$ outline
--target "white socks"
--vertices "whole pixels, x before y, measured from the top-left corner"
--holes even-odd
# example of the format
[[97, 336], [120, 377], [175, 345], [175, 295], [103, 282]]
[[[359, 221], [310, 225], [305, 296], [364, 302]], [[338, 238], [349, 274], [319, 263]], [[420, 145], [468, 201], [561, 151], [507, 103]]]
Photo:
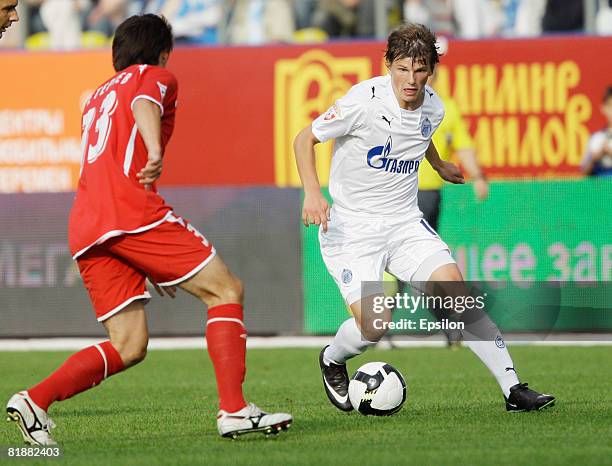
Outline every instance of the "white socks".
[[[503, 340], [496, 331], [498, 337], [484, 341], [464, 330], [463, 334], [465, 343], [481, 360], [495, 377], [505, 396], [509, 397], [509, 389], [520, 382], [515, 371], [513, 362]], [[362, 353], [368, 348], [377, 343], [364, 339], [353, 317], [342, 323], [336, 334], [332, 343], [324, 352], [324, 363], [344, 364], [350, 359]]]
[[339, 364], [343, 364], [348, 360], [364, 352], [367, 348], [376, 344], [376, 342], [372, 342], [365, 339], [362, 335], [358, 327], [354, 318], [351, 318], [342, 323], [336, 334], [332, 343], [325, 351], [323, 356], [325, 364], [334, 363]]
[[482, 341], [474, 340], [473, 336], [464, 332], [464, 340], [466, 344], [480, 359], [486, 366], [496, 379], [506, 397], [508, 397], [510, 387], [519, 383], [519, 380], [515, 371], [513, 362], [502, 338], [499, 336], [493, 341]]

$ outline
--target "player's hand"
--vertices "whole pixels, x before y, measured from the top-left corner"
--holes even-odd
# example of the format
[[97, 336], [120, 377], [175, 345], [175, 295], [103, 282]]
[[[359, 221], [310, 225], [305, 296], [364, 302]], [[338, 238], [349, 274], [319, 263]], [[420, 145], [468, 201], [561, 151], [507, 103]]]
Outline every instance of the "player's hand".
[[149, 279], [150, 282], [161, 297], [164, 297], [165, 294], [169, 296], [174, 299], [176, 296], [176, 287], [174, 286], [165, 286], [163, 287], [157, 284]]
[[464, 184], [465, 180], [461, 171], [456, 165], [450, 162], [445, 161], [441, 161], [441, 163], [437, 169], [438, 173], [442, 179], [448, 182], [455, 184]]
[[489, 186], [487, 181], [483, 178], [479, 178], [474, 181], [473, 189], [474, 187], [474, 192], [476, 196], [479, 200], [483, 200], [487, 198], [489, 193]]
[[149, 153], [148, 160], [146, 166], [137, 174], [137, 178], [141, 184], [150, 185], [158, 179], [162, 172], [162, 154], [153, 154]]
[[311, 224], [323, 226], [323, 231], [327, 233], [327, 223], [330, 218], [330, 207], [327, 201], [320, 191], [313, 194], [307, 194], [305, 195], [302, 213], [302, 221], [307, 228]]

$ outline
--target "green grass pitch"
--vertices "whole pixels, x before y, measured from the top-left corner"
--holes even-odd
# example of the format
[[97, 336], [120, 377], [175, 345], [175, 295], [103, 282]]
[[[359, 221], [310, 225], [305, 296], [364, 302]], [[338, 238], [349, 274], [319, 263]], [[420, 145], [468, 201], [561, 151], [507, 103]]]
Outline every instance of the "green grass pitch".
[[[216, 398], [212, 367], [204, 351], [151, 351], [144, 363], [104, 382], [101, 386], [51, 407], [50, 413], [59, 426], [53, 433], [64, 449], [64, 457], [46, 462], [67, 465], [175, 465], [209, 464], [254, 465], [265, 464], [292, 465], [370, 464], [459, 465], [612, 465], [612, 347], [512, 347], [511, 352], [522, 379], [537, 389], [557, 395], [557, 406], [541, 413], [507, 414], [497, 385], [483, 365], [465, 347], [455, 353], [442, 348], [371, 351], [351, 362], [349, 372], [368, 361], [384, 360], [396, 366], [407, 378], [408, 399], [400, 414], [387, 418], [364, 417], [356, 413], [343, 413], [330, 406], [321, 386], [316, 349], [261, 349], [248, 352], [247, 397], [265, 409], [288, 410], [296, 418], [290, 431], [270, 440], [255, 434], [234, 441], [220, 438], [215, 429]], [[12, 393], [38, 381], [68, 357], [65, 352], [1, 352], [0, 357], [0, 396], [6, 401]], [[21, 437], [13, 423], [1, 422], [0, 427], [0, 447], [21, 445]]]

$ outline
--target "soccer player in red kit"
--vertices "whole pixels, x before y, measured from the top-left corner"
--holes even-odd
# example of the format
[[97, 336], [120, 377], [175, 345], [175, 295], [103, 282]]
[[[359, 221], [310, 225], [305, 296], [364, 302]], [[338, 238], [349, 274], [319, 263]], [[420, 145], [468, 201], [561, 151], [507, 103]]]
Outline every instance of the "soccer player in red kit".
[[229, 270], [203, 235], [173, 211], [157, 192], [155, 183], [162, 171], [164, 149], [172, 134], [177, 100], [177, 80], [165, 67], [173, 46], [171, 26], [162, 18], [151, 14], [130, 17], [118, 27], [113, 43], [113, 64], [117, 74], [97, 89], [86, 103], [82, 119], [82, 143], [83, 157], [80, 179], [69, 223], [69, 244], [92, 302], [97, 318], [106, 328], [110, 339], [71, 355], [54, 373], [38, 384], [13, 396], [6, 405], [9, 418], [17, 423], [27, 443], [45, 445], [54, 444], [49, 431], [55, 425], [46, 414], [50, 405], [96, 386], [105, 379], [142, 361], [147, 353], [148, 333], [144, 306], [149, 296], [144, 280], [148, 277], [160, 294], [166, 293], [174, 298], [176, 285], [208, 305], [206, 337], [208, 350], [215, 370], [220, 408], [217, 418], [219, 434], [229, 437], [251, 432], [276, 433], [291, 426], [292, 416], [282, 413], [268, 414], [244, 400], [242, 388], [245, 372], [246, 332], [243, 322], [242, 284]]

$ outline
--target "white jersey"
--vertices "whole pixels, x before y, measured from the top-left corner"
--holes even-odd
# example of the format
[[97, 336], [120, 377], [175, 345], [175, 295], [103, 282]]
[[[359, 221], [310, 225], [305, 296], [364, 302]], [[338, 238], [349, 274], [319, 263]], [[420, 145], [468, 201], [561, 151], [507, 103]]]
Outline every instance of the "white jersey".
[[442, 121], [444, 114], [443, 104], [431, 87], [426, 86], [423, 105], [412, 111], [401, 109], [392, 88], [391, 77], [387, 75], [364, 81], [354, 86], [325, 113], [312, 122], [312, 132], [317, 139], [322, 142], [335, 138], [329, 185], [331, 195], [334, 202], [334, 210], [360, 216], [368, 216], [408, 218], [421, 216], [417, 203], [418, 181], [418, 168], [430, 143], [432, 135]]

